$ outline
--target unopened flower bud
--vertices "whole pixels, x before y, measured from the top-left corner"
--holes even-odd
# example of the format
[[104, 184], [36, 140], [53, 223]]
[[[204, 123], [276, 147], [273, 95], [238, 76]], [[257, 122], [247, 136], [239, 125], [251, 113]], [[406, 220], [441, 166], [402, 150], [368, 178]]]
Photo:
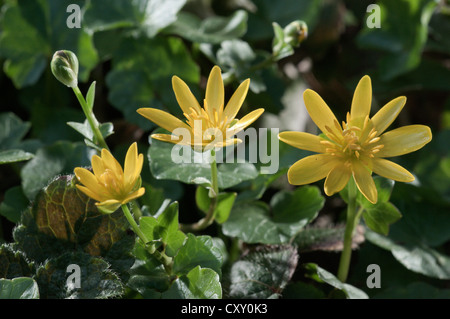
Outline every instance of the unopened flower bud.
[[302, 21], [298, 20], [297, 20], [290, 23], [284, 28], [285, 38], [285, 42], [289, 44], [294, 47], [298, 47], [303, 40], [307, 37], [308, 31], [308, 29], [306, 23]]
[[54, 76], [63, 84], [73, 88], [78, 85], [78, 72], [79, 66], [77, 56], [73, 52], [66, 50], [55, 51], [51, 63], [51, 69]]

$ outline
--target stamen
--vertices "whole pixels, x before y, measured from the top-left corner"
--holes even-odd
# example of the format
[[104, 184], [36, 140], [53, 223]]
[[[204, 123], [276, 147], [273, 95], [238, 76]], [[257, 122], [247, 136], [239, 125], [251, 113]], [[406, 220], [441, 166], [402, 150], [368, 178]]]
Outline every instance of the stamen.
[[372, 138], [368, 143], [369, 144], [371, 144], [379, 141], [380, 139], [380, 137], [374, 137], [376, 138]]
[[358, 151], [355, 151], [355, 154], [358, 159], [359, 159], [360, 155]]

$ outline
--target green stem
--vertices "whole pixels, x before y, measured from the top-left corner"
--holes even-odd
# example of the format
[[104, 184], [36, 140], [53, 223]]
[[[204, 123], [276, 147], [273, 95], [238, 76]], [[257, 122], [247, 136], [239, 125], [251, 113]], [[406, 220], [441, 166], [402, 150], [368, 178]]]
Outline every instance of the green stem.
[[172, 269], [173, 259], [167, 256], [164, 252], [160, 252], [159, 250], [155, 249], [151, 249], [146, 245], [150, 242], [145, 235], [139, 227], [126, 204], [124, 204], [121, 206], [125, 216], [136, 235], [140, 238], [149, 252], [162, 263], [167, 273], [170, 277], [172, 274]]
[[139, 227], [126, 204], [124, 204], [121, 206], [125, 216], [136, 235], [141, 239], [144, 244], [147, 244], [149, 241]]
[[211, 156], [212, 159], [211, 164], [211, 175], [212, 195], [209, 208], [207, 213], [205, 217], [201, 219], [196, 223], [187, 225], [181, 224], [180, 227], [183, 232], [194, 232], [202, 230], [206, 228], [211, 225], [214, 221], [214, 214], [217, 204], [217, 197], [219, 193], [218, 180], [218, 175], [216, 157], [214, 149], [211, 149]]
[[99, 129], [98, 121], [96, 119], [92, 111], [88, 106], [86, 101], [83, 95], [77, 86], [72, 88], [79, 102], [91, 128], [93, 132], [94, 137], [94, 141], [99, 147], [104, 148], [109, 150], [109, 149]]
[[341, 282], [345, 282], [347, 280], [351, 258], [352, 250], [352, 239], [354, 230], [357, 224], [356, 222], [360, 215], [360, 212], [356, 213], [356, 206], [357, 188], [353, 178], [350, 178], [348, 185], [348, 200], [347, 215], [346, 226], [344, 235], [343, 250], [341, 254], [340, 262], [338, 272], [338, 278]]

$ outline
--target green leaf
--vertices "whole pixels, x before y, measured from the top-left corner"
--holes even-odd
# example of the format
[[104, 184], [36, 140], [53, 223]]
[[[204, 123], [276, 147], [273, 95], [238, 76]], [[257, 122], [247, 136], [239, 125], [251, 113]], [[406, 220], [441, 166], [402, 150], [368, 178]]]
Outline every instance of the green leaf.
[[[93, 133], [92, 129], [87, 120], [86, 119], [83, 123], [73, 122], [67, 122], [67, 124], [82, 135], [89, 141], [93, 143], [94, 134]], [[108, 122], [106, 123], [99, 124], [99, 128], [100, 132], [105, 139], [107, 137], [114, 133], [113, 129], [114, 129], [112, 122]]]
[[228, 236], [237, 237], [247, 243], [281, 244], [286, 243], [317, 216], [318, 213], [324, 204], [324, 199], [319, 189], [314, 186], [305, 186], [297, 188], [294, 192], [281, 191], [274, 196], [271, 201], [271, 207], [269, 207], [263, 202], [245, 202], [236, 204], [233, 208], [229, 218], [223, 225], [222, 230]]
[[375, 295], [373, 299], [450, 299], [450, 289], [440, 289], [433, 286], [424, 282], [413, 282], [406, 286], [398, 287], [392, 287], [385, 290]]
[[0, 205], [0, 215], [4, 216], [9, 220], [14, 223], [18, 223], [21, 217], [21, 213], [29, 206], [29, 202], [28, 198], [24, 194], [22, 188], [18, 185], [7, 190], [4, 195], [4, 198]]
[[[217, 197], [217, 201], [216, 206], [213, 213], [215, 221], [216, 221], [220, 224], [224, 223], [228, 218], [236, 198], [237, 193], [220, 193]], [[211, 198], [209, 197], [209, 193], [207, 189], [201, 186], [197, 188], [196, 195], [196, 202], [199, 209], [205, 213], [207, 213], [210, 208]]]
[[35, 273], [34, 264], [27, 259], [23, 252], [19, 251], [14, 248], [13, 244], [4, 244], [0, 246], [0, 278], [12, 279], [18, 277], [30, 277]]
[[[177, 180], [189, 184], [194, 184], [197, 182], [204, 183], [206, 178], [210, 179], [211, 173], [210, 163], [200, 163], [194, 157], [194, 151], [189, 147], [183, 148], [183, 152], [186, 152], [190, 159], [189, 163], [175, 163], [172, 159], [171, 153], [174, 147], [180, 147], [175, 144], [152, 140], [151, 145], [148, 151], [148, 156], [150, 164], [150, 169], [154, 178], [161, 179]], [[225, 189], [236, 185], [244, 181], [255, 178], [258, 174], [258, 172], [254, 165], [249, 163], [224, 163], [218, 165], [218, 184], [220, 189]], [[199, 180], [198, 178], [204, 178]]]
[[365, 27], [358, 36], [358, 44], [362, 47], [368, 50], [380, 50], [383, 54], [378, 64], [377, 70], [383, 80], [389, 80], [394, 78], [416, 68], [420, 63], [423, 49], [427, 40], [429, 21], [438, 2], [431, 0], [425, 0], [411, 1], [403, 0], [395, 1], [383, 0], [376, 3], [380, 6], [380, 20], [381, 28], [375, 28]]
[[130, 273], [130, 278], [126, 286], [138, 292], [146, 299], [153, 299], [161, 297], [161, 292], [166, 291], [170, 286], [170, 279], [160, 262], [156, 260], [153, 256], [149, 255], [147, 251], [138, 243], [136, 249], [142, 251], [138, 254], [138, 258], [129, 271]]
[[167, 299], [222, 299], [222, 289], [218, 274], [214, 270], [197, 266], [191, 270], [188, 274], [182, 276], [175, 281], [170, 288], [170, 289], [162, 294], [162, 298]]
[[25, 164], [21, 171], [22, 185], [25, 194], [31, 201], [37, 193], [52, 179], [59, 174], [71, 173], [75, 167], [90, 165], [88, 149], [82, 143], [57, 142], [56, 143], [39, 149], [36, 153], [34, 158]]
[[77, 181], [71, 176], [58, 177], [37, 194], [30, 209], [23, 212], [21, 224], [16, 227], [13, 234], [16, 243], [21, 250], [25, 252], [28, 257], [38, 262], [42, 262], [52, 256], [58, 256], [63, 252], [81, 250], [93, 256], [107, 256], [109, 252], [112, 259], [125, 258], [131, 248], [128, 242], [134, 242], [133, 238], [126, 235], [129, 225], [121, 211], [105, 215], [100, 213], [95, 205], [95, 201], [89, 198], [76, 188]]
[[16, 162], [25, 161], [33, 158], [34, 154], [20, 150], [11, 149], [4, 151], [0, 151], [0, 165], [3, 164]]
[[399, 220], [402, 216], [398, 209], [391, 203], [382, 202], [376, 204], [369, 208], [364, 209], [363, 213], [363, 217], [366, 224], [369, 228], [378, 233], [385, 235], [387, 235], [389, 231], [389, 226]]
[[[117, 274], [111, 271], [107, 262], [101, 258], [93, 257], [87, 254], [79, 252], [77, 253], [68, 252], [58, 257], [47, 260], [44, 265], [37, 270], [35, 277], [40, 289], [41, 298], [56, 299], [60, 299], [64, 298], [71, 299], [97, 299], [116, 298], [122, 295], [124, 291], [124, 286]], [[71, 274], [68, 270], [68, 265], [75, 265], [80, 267], [80, 286], [79, 288], [71, 282], [69, 277]]]
[[261, 246], [233, 264], [230, 273], [230, 285], [229, 292], [230, 298], [248, 298], [265, 299], [278, 298], [290, 280], [296, 268], [298, 260], [298, 255], [296, 249], [290, 246]]
[[410, 243], [404, 244], [400, 244], [389, 238], [378, 234], [372, 231], [368, 230], [366, 232], [366, 239], [372, 243], [384, 249], [391, 251], [392, 255], [403, 265], [408, 269], [415, 272], [423, 274], [430, 277], [442, 279], [450, 279], [450, 257], [422, 244], [415, 245]]
[[194, 236], [193, 234], [189, 233], [184, 244], [179, 250], [177, 255], [175, 256], [173, 270], [178, 275], [188, 274], [192, 269], [198, 265], [204, 268], [210, 268], [220, 275], [221, 275], [221, 270], [223, 259], [221, 249], [215, 246], [216, 244], [210, 236]]
[[112, 70], [108, 73], [106, 80], [109, 91], [108, 98], [112, 105], [123, 113], [127, 120], [138, 125], [143, 128], [149, 129], [155, 125], [136, 112], [138, 108], [147, 107], [160, 108], [164, 105], [170, 109], [171, 113], [182, 115], [181, 110], [178, 105], [171, 87], [171, 79], [173, 75], [177, 75], [187, 83], [199, 83], [199, 66], [194, 62], [181, 39], [172, 37], [157, 37], [153, 39], [142, 38], [127, 38], [123, 40], [122, 44], [114, 54], [112, 60]]
[[176, 255], [186, 238], [186, 236], [179, 230], [178, 213], [178, 203], [174, 202], [163, 211], [157, 218], [150, 216], [141, 217], [139, 221], [139, 226], [149, 241], [161, 241], [163, 244], [166, 251], [167, 255], [172, 257]]
[[170, 34], [173, 33], [193, 42], [217, 44], [227, 40], [238, 38], [245, 34], [247, 27], [247, 12], [243, 10], [238, 10], [228, 17], [222, 17], [218, 16], [208, 17], [202, 20], [192, 14], [185, 12], [180, 12], [176, 21], [163, 32]]
[[5, 113], [0, 113], [0, 150], [17, 149], [22, 138], [26, 135], [30, 128], [31, 124], [28, 122], [24, 122], [18, 117], [14, 113], [9, 112]]
[[2, 32], [0, 38], [0, 54], [5, 60], [4, 68], [5, 72], [13, 81], [16, 87], [21, 88], [35, 84], [48, 66], [48, 62], [56, 50], [64, 49], [72, 51], [77, 55], [80, 65], [80, 71], [79, 76], [83, 81], [87, 79], [90, 71], [98, 62], [96, 51], [92, 42], [92, 33], [88, 33], [84, 28], [69, 29], [66, 24], [67, 16], [66, 8], [74, 1], [68, 0], [39, 0], [35, 1], [13, 1], [6, 6], [1, 25]]
[[448, 230], [450, 226], [450, 221], [448, 214], [450, 207], [448, 201], [443, 201], [441, 197], [437, 195], [436, 191], [427, 187], [419, 187], [402, 183], [398, 183], [393, 196], [392, 201], [404, 214], [401, 220], [392, 225], [389, 237], [397, 242], [407, 242], [413, 244], [435, 247], [441, 246], [450, 240], [450, 233]]
[[345, 294], [348, 299], [368, 299], [367, 294], [363, 291], [351, 285], [342, 282], [337, 279], [334, 275], [318, 266], [317, 264], [311, 263], [303, 265], [307, 272], [309, 277], [316, 281], [320, 283], [325, 283], [341, 291]]
[[86, 96], [86, 102], [89, 109], [92, 110], [94, 105], [95, 95], [95, 93], [96, 81], [93, 81], [89, 88], [87, 93]]
[[153, 37], [162, 29], [168, 26], [177, 19], [177, 14], [187, 1], [185, 0], [174, 0], [170, 1], [158, 0], [144, 0], [128, 1], [124, 2], [120, 0], [110, 0], [107, 5], [100, 1], [92, 1], [88, 7], [85, 14], [85, 19], [86, 27], [94, 31], [101, 31], [124, 27], [130, 27], [135, 28], [138, 32], [142, 32], [148, 37]]
[[18, 277], [20, 278], [15, 278], [11, 280], [5, 279], [0, 279], [0, 299], [39, 299], [39, 288], [36, 282], [32, 278], [22, 277]]

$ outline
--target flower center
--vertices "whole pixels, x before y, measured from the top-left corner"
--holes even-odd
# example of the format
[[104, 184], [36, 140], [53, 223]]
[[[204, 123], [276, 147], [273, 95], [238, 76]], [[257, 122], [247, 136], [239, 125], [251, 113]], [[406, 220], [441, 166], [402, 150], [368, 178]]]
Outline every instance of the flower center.
[[205, 99], [205, 109], [201, 108], [200, 112], [193, 108], [190, 108], [190, 114], [183, 113], [187, 120], [187, 124], [191, 127], [195, 138], [196, 137], [202, 140], [213, 140], [217, 136], [221, 136], [224, 140], [226, 137], [226, 131], [230, 124], [228, 120], [227, 116], [223, 116], [222, 110], [213, 109], [209, 109]]
[[117, 199], [122, 197], [126, 195], [123, 188], [123, 182], [120, 182], [117, 177], [112, 170], [108, 169], [106, 169], [99, 177], [98, 179], [105, 187], [111, 195], [112, 195]]
[[367, 115], [362, 125], [354, 125], [350, 118], [350, 114], [347, 112], [347, 122], [342, 122], [342, 126], [336, 121], [334, 123], [336, 130], [332, 130], [330, 127], [326, 126], [327, 132], [324, 132], [327, 138], [322, 138], [321, 144], [326, 146], [325, 152], [333, 156], [336, 156], [345, 159], [347, 163], [351, 164], [351, 160], [356, 159], [367, 163], [369, 158], [374, 158], [376, 153], [380, 151], [385, 146], [378, 143], [380, 138], [368, 116]]

